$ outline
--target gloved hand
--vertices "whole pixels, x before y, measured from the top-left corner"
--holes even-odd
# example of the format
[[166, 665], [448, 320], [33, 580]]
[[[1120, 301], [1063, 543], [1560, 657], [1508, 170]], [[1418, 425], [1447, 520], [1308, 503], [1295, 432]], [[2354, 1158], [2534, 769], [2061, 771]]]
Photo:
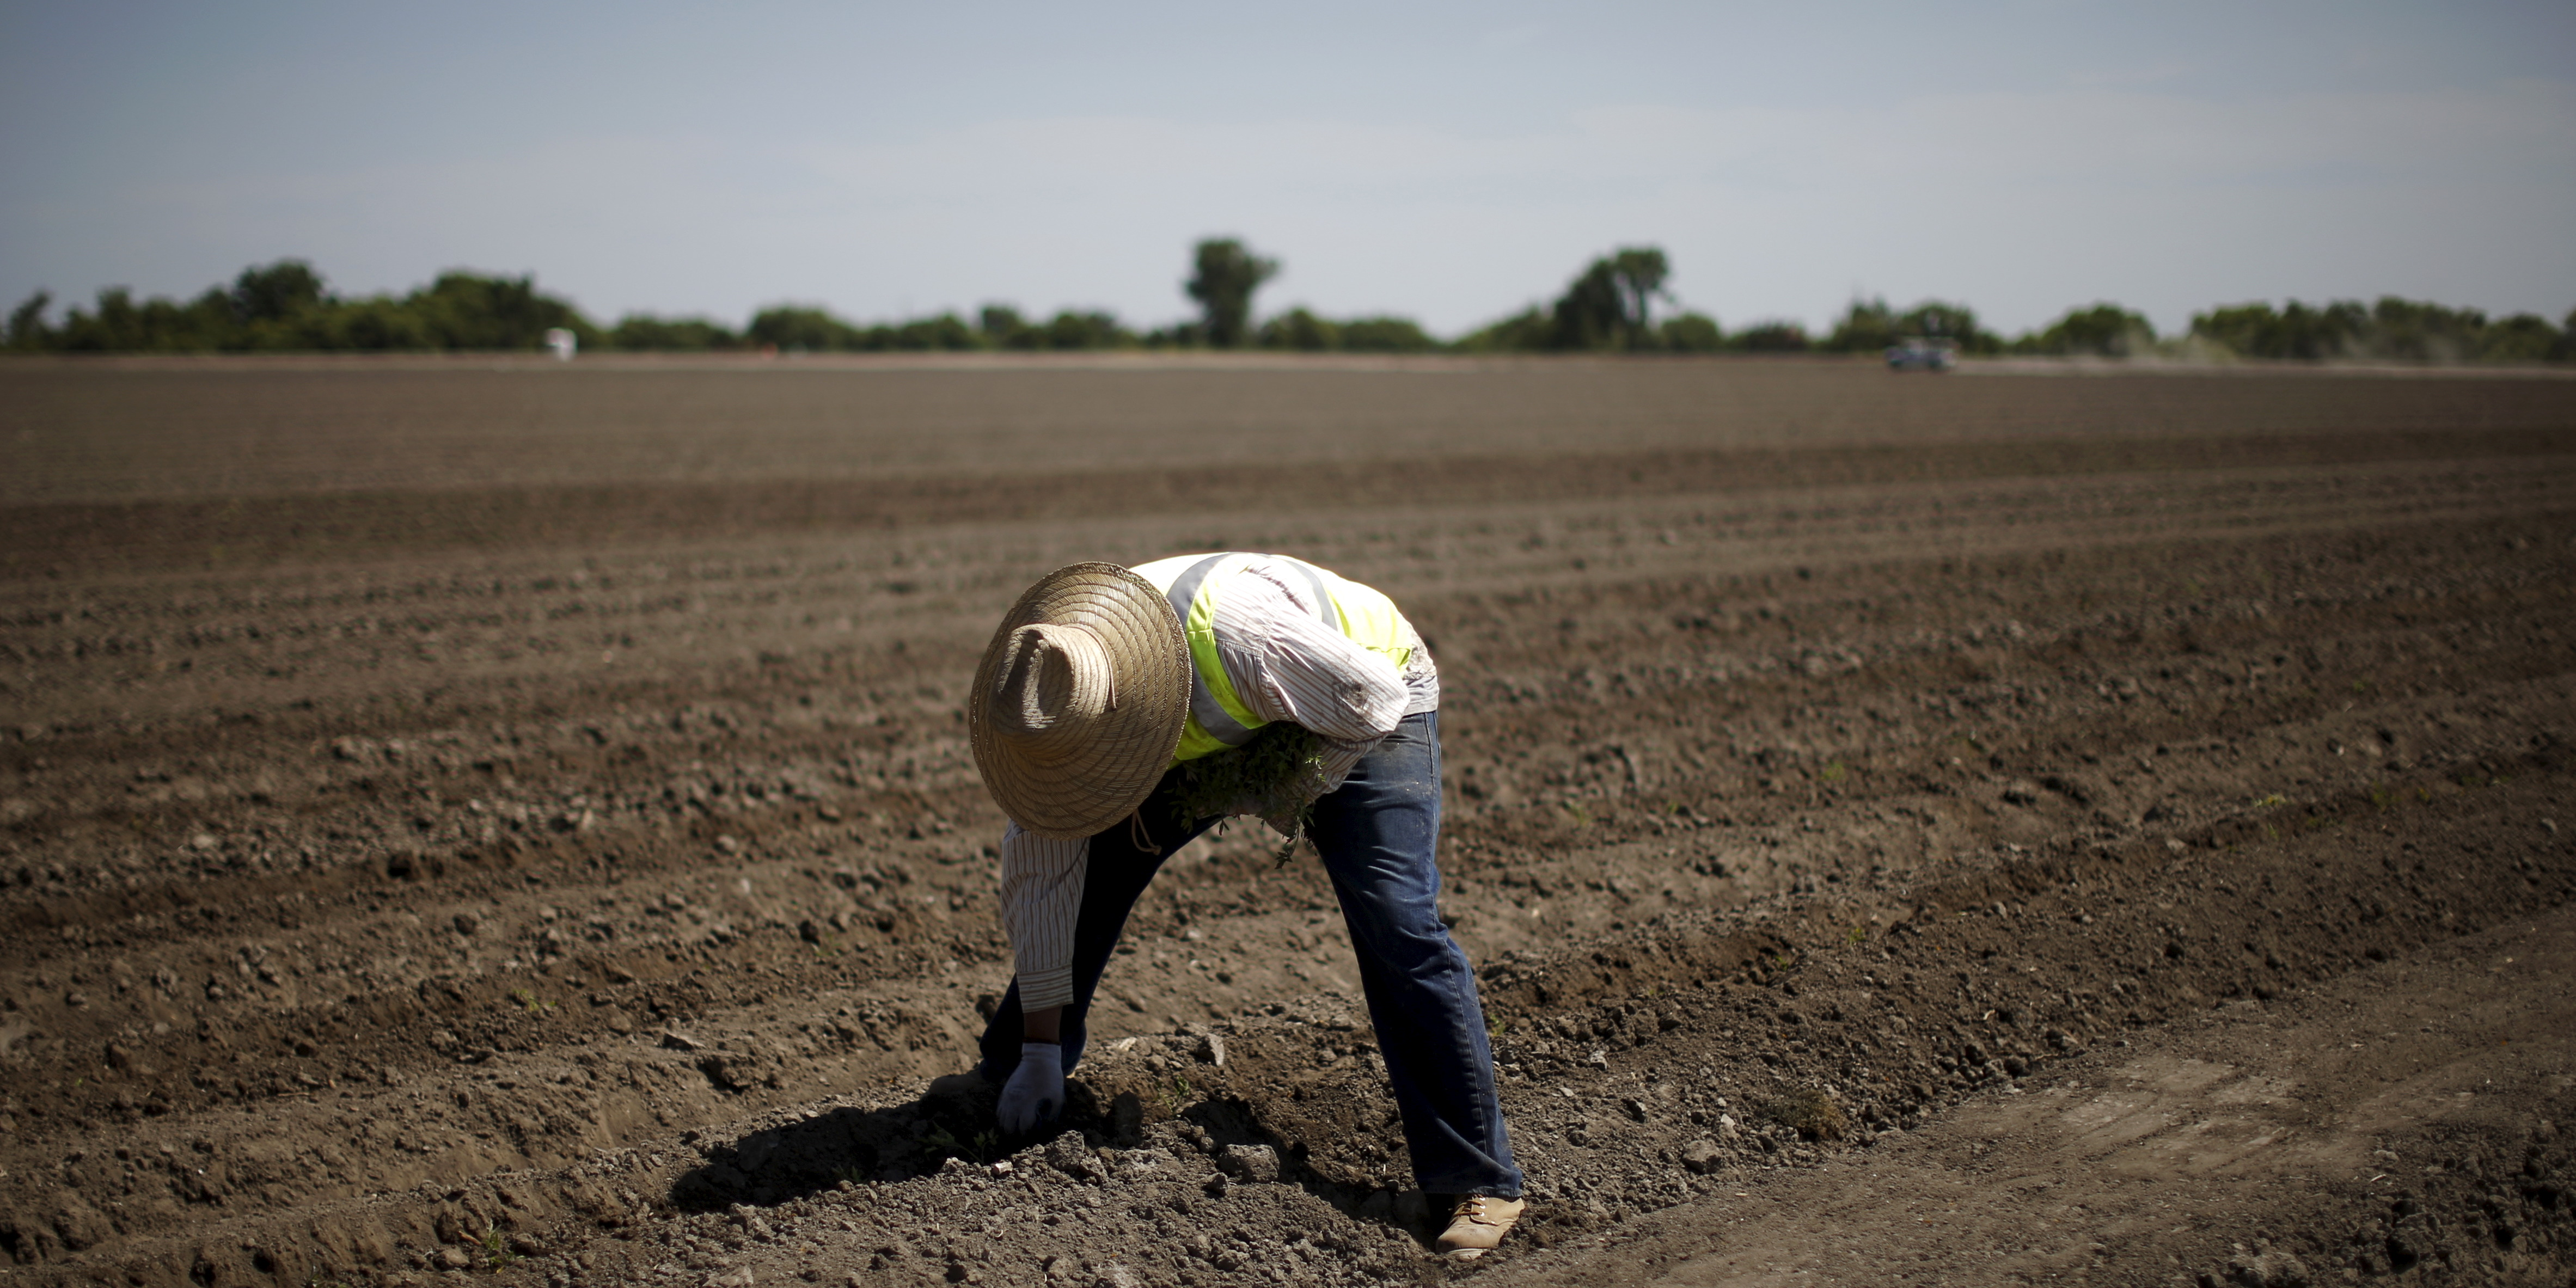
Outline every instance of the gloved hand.
[[1062, 1049], [1058, 1043], [1023, 1042], [1020, 1062], [1004, 1087], [997, 1108], [998, 1124], [1004, 1133], [1015, 1136], [1027, 1134], [1041, 1124], [1053, 1120], [1063, 1109], [1066, 1097], [1061, 1059]]

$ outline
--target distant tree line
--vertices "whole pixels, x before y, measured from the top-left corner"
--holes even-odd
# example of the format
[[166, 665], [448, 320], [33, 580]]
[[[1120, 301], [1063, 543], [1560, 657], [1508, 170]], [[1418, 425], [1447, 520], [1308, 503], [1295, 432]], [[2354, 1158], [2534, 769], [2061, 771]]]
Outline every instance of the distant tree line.
[[2555, 326], [2538, 315], [2522, 313], [2491, 321], [2481, 310], [2452, 308], [2390, 296], [2366, 307], [2358, 301], [2335, 301], [2315, 308], [2294, 300], [2277, 310], [2268, 303], [2236, 305], [2193, 316], [2189, 335], [2243, 356], [2300, 360], [2363, 359], [2428, 362], [2486, 361], [2501, 362], [2565, 361], [2576, 357], [2576, 310]]
[[2161, 338], [2142, 315], [2109, 302], [2073, 309], [2046, 326], [2009, 339], [1986, 329], [1966, 304], [1929, 299], [1899, 311], [1880, 298], [1853, 301], [1823, 336], [1794, 321], [1758, 320], [1729, 331], [1703, 312], [1670, 311], [1669, 260], [1656, 246], [1622, 247], [1589, 263], [1557, 297], [1445, 342], [1399, 315], [1327, 318], [1302, 305], [1256, 321], [1253, 298], [1281, 267], [1233, 237], [1197, 242], [1182, 292], [1199, 306], [1199, 318], [1139, 332], [1106, 311], [1062, 310], [1040, 319], [1003, 304], [986, 304], [972, 321], [952, 313], [888, 323], [856, 324], [815, 306], [779, 305], [758, 311], [738, 330], [714, 319], [633, 313], [601, 328], [568, 302], [537, 290], [534, 279], [450, 271], [406, 295], [337, 296], [306, 261], [289, 259], [250, 269], [190, 300], [136, 299], [124, 287], [101, 290], [94, 304], [49, 321], [52, 297], [40, 290], [10, 313], [0, 345], [21, 353], [490, 351], [542, 349], [550, 329], [569, 329], [583, 349], [642, 352], [1017, 352], [1200, 348], [1362, 353], [1874, 353], [1905, 340], [1930, 340], [1972, 355], [2245, 357], [2257, 359], [2528, 362], [2576, 360], [2576, 310], [2558, 325], [2528, 312], [2494, 320], [2477, 310], [2385, 297], [2375, 302], [2238, 304], [2195, 315], [2185, 335]]
[[137, 302], [126, 288], [102, 289], [91, 309], [72, 308], [58, 326], [47, 322], [51, 296], [41, 290], [12, 310], [6, 326], [5, 347], [17, 351], [84, 353], [131, 352], [432, 351], [537, 349], [551, 328], [571, 328], [584, 343], [597, 341], [599, 330], [565, 301], [537, 292], [532, 277], [492, 277], [453, 271], [406, 295], [343, 299], [328, 293], [320, 276], [303, 260], [284, 260], [244, 270], [229, 287], [213, 287], [185, 303], [157, 297]]

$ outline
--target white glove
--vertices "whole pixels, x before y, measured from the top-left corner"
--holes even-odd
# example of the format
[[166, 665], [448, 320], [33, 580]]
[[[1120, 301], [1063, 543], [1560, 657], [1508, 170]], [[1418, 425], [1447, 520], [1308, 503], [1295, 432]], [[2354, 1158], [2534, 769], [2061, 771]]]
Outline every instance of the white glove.
[[1066, 1097], [1060, 1044], [1024, 1041], [1019, 1064], [1006, 1083], [997, 1106], [998, 1123], [1004, 1134], [1024, 1135], [1061, 1114]]

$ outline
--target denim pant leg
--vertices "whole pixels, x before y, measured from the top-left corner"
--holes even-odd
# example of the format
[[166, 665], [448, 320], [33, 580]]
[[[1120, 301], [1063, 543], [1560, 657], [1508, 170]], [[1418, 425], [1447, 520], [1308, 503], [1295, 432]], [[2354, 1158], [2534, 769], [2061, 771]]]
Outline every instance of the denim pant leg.
[[1438, 916], [1436, 852], [1441, 792], [1437, 712], [1409, 716], [1357, 766], [1341, 788], [1318, 801], [1312, 833], [1346, 917], [1371, 1015], [1402, 1118], [1417, 1182], [1427, 1192], [1518, 1197], [1523, 1186], [1494, 1087], [1490, 1049], [1472, 967]]
[[[1132, 908], [1164, 861], [1218, 819], [1188, 820], [1175, 815], [1176, 773], [1168, 773], [1141, 810], [1153, 851], [1138, 849], [1130, 822], [1124, 819], [1090, 840], [1083, 894], [1076, 921], [1072, 963], [1073, 1000], [1064, 1008], [1060, 1031], [1063, 1068], [1069, 1073], [1078, 1063], [1085, 1044], [1087, 1010]], [[1019, 1063], [1025, 1027], [1017, 983], [1014, 978], [980, 1041], [982, 1077], [997, 1084], [1007, 1079]]]

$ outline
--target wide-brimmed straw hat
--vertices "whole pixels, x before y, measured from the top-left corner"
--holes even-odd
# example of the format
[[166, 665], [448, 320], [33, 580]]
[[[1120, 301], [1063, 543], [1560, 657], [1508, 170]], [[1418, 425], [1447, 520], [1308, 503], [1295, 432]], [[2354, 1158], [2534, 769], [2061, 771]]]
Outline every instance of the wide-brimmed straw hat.
[[1074, 564], [1049, 574], [1024, 593], [999, 625], [977, 670], [969, 708], [970, 738], [982, 780], [1000, 807], [1025, 831], [1053, 839], [1086, 839], [1132, 813], [1151, 794], [1177, 748], [1188, 712], [1191, 665], [1181, 622], [1163, 593], [1137, 574], [1113, 563]]

